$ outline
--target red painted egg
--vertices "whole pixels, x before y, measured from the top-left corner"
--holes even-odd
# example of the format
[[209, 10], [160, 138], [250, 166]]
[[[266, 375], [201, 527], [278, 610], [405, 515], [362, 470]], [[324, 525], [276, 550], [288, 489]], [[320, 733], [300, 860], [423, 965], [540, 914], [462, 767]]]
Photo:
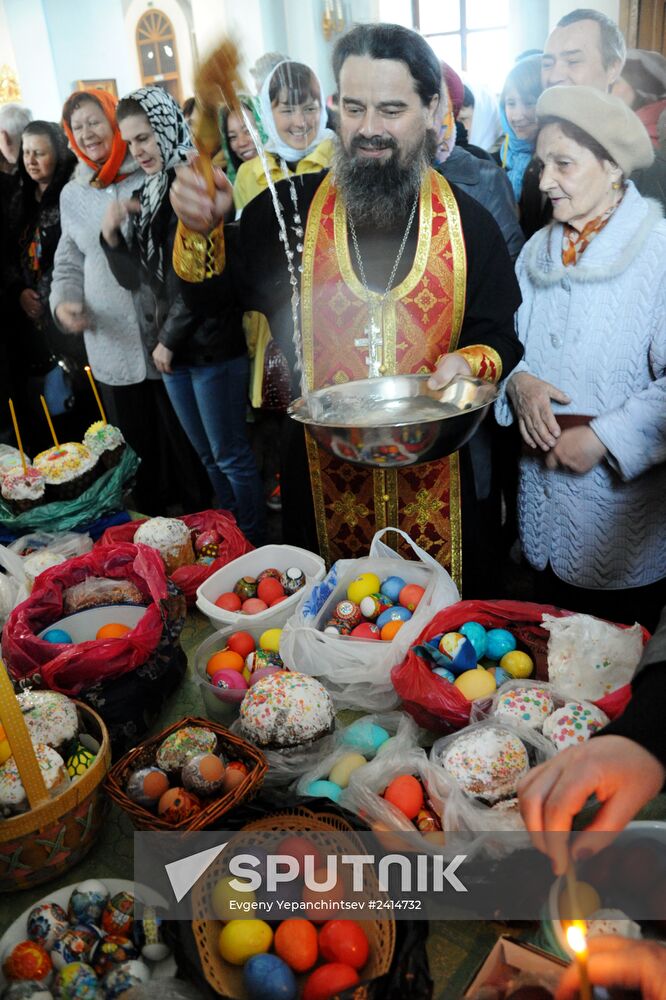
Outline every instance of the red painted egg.
[[302, 1000], [329, 1000], [345, 990], [357, 985], [359, 981], [358, 973], [351, 966], [340, 963], [330, 963], [317, 968], [308, 978], [302, 991]]
[[[305, 884], [302, 893], [302, 900], [311, 916], [311, 921], [316, 924], [323, 924], [328, 920], [336, 917], [340, 911], [339, 904], [345, 900], [345, 885], [342, 878], [338, 876], [337, 880], [331, 889], [308, 888]], [[323, 867], [315, 870], [313, 878], [315, 885], [325, 885], [328, 879], [328, 867]]]
[[280, 581], [271, 577], [267, 577], [259, 582], [257, 590], [257, 596], [269, 605], [275, 600], [285, 595], [284, 589]]
[[220, 595], [214, 602], [217, 607], [226, 611], [234, 613], [240, 611], [242, 604], [241, 598], [236, 594], [232, 592], [227, 592]]
[[257, 581], [260, 582], [268, 578], [272, 578], [281, 581], [281, 572], [276, 568], [267, 568], [259, 573], [257, 577]]
[[227, 642], [227, 648], [238, 654], [245, 660], [248, 655], [255, 650], [256, 646], [255, 641], [249, 633], [244, 631], [239, 631], [231, 634]]
[[243, 614], [253, 615], [266, 610], [268, 606], [266, 602], [256, 597], [249, 598], [243, 602], [241, 609]]
[[414, 611], [423, 597], [425, 590], [422, 586], [415, 584], [406, 584], [401, 590], [399, 596], [399, 604], [411, 611]]
[[379, 640], [381, 635], [380, 630], [374, 622], [363, 622], [352, 629], [351, 636], [360, 639], [370, 639]]
[[51, 959], [42, 944], [27, 940], [19, 943], [12, 949], [3, 966], [4, 974], [8, 980], [44, 980], [52, 971], [53, 967]]
[[424, 805], [424, 798], [423, 789], [419, 781], [411, 775], [401, 775], [392, 780], [384, 792], [383, 797], [401, 811], [411, 820], [415, 818]]
[[179, 786], [166, 791], [159, 800], [158, 813], [161, 818], [170, 823], [178, 823], [191, 817], [201, 810], [201, 803], [196, 795]]
[[286, 600], [291, 595], [284, 594], [271, 601], [269, 607], [273, 607]]
[[223, 788], [225, 793], [232, 790], [242, 783], [249, 772], [246, 764], [240, 761], [232, 761], [227, 764], [224, 776], [224, 781]]
[[317, 930], [311, 921], [301, 918], [291, 918], [283, 921], [278, 927], [275, 933], [274, 944], [276, 954], [296, 973], [302, 973], [307, 971], [315, 965], [318, 955], [318, 945]]
[[314, 871], [325, 865], [321, 854], [314, 843], [306, 837], [295, 835], [290, 835], [279, 843], [276, 853], [283, 854], [294, 858], [298, 861], [299, 867], [299, 872], [302, 876], [304, 872], [304, 861], [307, 855], [312, 857], [311, 863]]
[[365, 932], [359, 923], [353, 920], [341, 919], [327, 921], [321, 929], [319, 935], [319, 945], [322, 957], [329, 962], [338, 962], [351, 966], [359, 971], [366, 964], [369, 954], [369, 943]]

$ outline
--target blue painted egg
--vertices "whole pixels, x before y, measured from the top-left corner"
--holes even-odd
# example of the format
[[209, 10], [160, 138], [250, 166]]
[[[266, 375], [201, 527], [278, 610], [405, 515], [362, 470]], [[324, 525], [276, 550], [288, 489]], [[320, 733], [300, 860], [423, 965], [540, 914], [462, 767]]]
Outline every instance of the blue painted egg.
[[380, 614], [376, 620], [376, 624], [380, 629], [386, 624], [391, 621], [407, 621], [412, 617], [412, 613], [407, 608], [397, 605], [389, 608]]
[[75, 961], [64, 966], [57, 975], [54, 988], [54, 995], [57, 1000], [100, 1000], [104, 995], [97, 977], [93, 969], [85, 963], [80, 961]]
[[71, 924], [87, 924], [100, 925], [102, 913], [109, 897], [109, 892], [102, 882], [92, 879], [79, 884], [73, 892], [70, 898], [68, 908], [68, 916]]
[[507, 653], [516, 649], [517, 643], [515, 638], [512, 633], [505, 629], [492, 629], [487, 632], [487, 647], [486, 654], [488, 658], [494, 661], [498, 661]]
[[400, 592], [406, 584], [405, 580], [397, 576], [391, 576], [381, 583], [380, 588], [380, 592], [388, 597], [389, 599], [395, 603], [398, 601]]
[[365, 719], [361, 718], [346, 728], [342, 736], [342, 743], [356, 747], [365, 757], [373, 756], [388, 739], [390, 734], [382, 727]]
[[53, 644], [73, 644], [73, 639], [69, 633], [62, 629], [56, 628], [52, 628], [45, 632], [42, 638], [46, 641]]
[[298, 993], [298, 987], [294, 974], [287, 964], [278, 956], [271, 954], [257, 954], [248, 959], [243, 968], [243, 979], [248, 994], [251, 1000], [295, 1000]]
[[323, 779], [313, 781], [309, 784], [306, 790], [306, 794], [315, 797], [321, 797], [328, 798], [337, 803], [342, 795], [342, 788], [333, 782]]
[[432, 673], [452, 683], [455, 681], [455, 675], [451, 671], [440, 667], [436, 667], [432, 669]]
[[51, 951], [56, 941], [69, 927], [67, 915], [63, 908], [56, 903], [49, 902], [35, 907], [30, 911], [27, 921], [27, 934], [30, 939], [40, 943], [47, 951]]
[[487, 643], [487, 635], [486, 630], [480, 623], [473, 621], [467, 621], [459, 628], [459, 632], [465, 636], [472, 644], [476, 652], [477, 660], [486, 655]]
[[446, 668], [456, 676], [477, 666], [477, 658], [475, 649], [469, 639], [457, 632], [443, 634], [439, 644], [439, 652], [450, 659]]

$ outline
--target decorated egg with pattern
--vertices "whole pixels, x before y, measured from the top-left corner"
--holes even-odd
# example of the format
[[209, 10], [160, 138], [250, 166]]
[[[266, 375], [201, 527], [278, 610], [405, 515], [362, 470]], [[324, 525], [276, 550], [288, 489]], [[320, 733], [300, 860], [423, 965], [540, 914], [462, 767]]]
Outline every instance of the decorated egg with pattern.
[[79, 961], [75, 961], [64, 966], [57, 975], [54, 987], [54, 995], [57, 1000], [102, 1000], [104, 994], [98, 979], [92, 967], [86, 963]]
[[108, 902], [102, 915], [102, 928], [106, 934], [114, 935], [129, 936], [132, 931], [134, 919], [135, 900], [133, 895], [123, 890], [114, 895]]
[[121, 964], [113, 968], [104, 978], [102, 983], [106, 1000], [114, 1000], [134, 987], [150, 981], [150, 971], [146, 963], [139, 959], [134, 959]]
[[78, 962], [90, 963], [95, 950], [100, 940], [101, 935], [97, 928], [87, 925], [78, 925], [69, 929], [57, 939], [50, 953], [51, 959], [55, 968], [60, 969], [71, 963]]
[[93, 962], [93, 968], [97, 975], [102, 978], [116, 966], [139, 957], [139, 950], [133, 941], [123, 936], [110, 934], [103, 939], [96, 950]]
[[89, 924], [98, 925], [105, 905], [109, 897], [109, 893], [105, 885], [100, 881], [92, 879], [84, 882], [77, 886], [70, 897], [68, 908], [68, 917], [71, 924]]
[[15, 945], [4, 962], [3, 967], [4, 974], [8, 980], [29, 980], [46, 981], [50, 979], [53, 967], [52, 961], [43, 945], [32, 940], [22, 941]]
[[35, 906], [30, 912], [27, 921], [27, 932], [29, 938], [42, 944], [47, 951], [51, 950], [56, 940], [70, 927], [67, 915], [63, 908], [53, 901]]

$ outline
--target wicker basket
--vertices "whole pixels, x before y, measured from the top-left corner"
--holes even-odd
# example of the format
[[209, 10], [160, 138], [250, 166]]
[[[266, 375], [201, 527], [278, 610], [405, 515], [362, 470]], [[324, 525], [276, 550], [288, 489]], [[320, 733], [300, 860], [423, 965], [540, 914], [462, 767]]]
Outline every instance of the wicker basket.
[[53, 799], [47, 791], [24, 719], [4, 665], [0, 660], [0, 720], [7, 735], [30, 806], [29, 812], [0, 821], [0, 893], [32, 887], [55, 878], [80, 861], [90, 849], [101, 830], [108, 806], [102, 784], [111, 762], [109, 737], [105, 726], [98, 714], [84, 704], [75, 703], [86, 731], [99, 742], [100, 747], [95, 760], [84, 774]]
[[[217, 865], [213, 864], [198, 881], [192, 893], [193, 918], [192, 929], [206, 980], [219, 995], [236, 1000], [247, 1000], [249, 996], [243, 982], [243, 968], [226, 963], [219, 954], [218, 942], [222, 921], [208, 919], [210, 893], [220, 876]], [[288, 812], [271, 815], [243, 826], [242, 832], [253, 832], [253, 842], [261, 842], [261, 834], [271, 835], [277, 832], [292, 833], [317, 833], [324, 836], [330, 833], [332, 849], [338, 849], [339, 841], [334, 838], [341, 832], [356, 837], [352, 828], [341, 816], [324, 813], [314, 813], [302, 806]], [[395, 920], [389, 918], [380, 920], [363, 920], [363, 927], [370, 942], [370, 956], [360, 975], [365, 982], [387, 974], [393, 960], [396, 938]], [[354, 1000], [366, 1000], [368, 993], [366, 985], [354, 989]], [[309, 974], [296, 976], [301, 989]], [[364, 853], [359, 843], [357, 851]], [[321, 843], [318, 836], [317, 847]]]
[[[259, 790], [268, 766], [264, 755], [254, 746], [218, 724], [202, 718], [185, 717], [127, 753], [113, 766], [107, 778], [106, 789], [110, 797], [130, 818], [135, 827], [142, 830], [187, 831], [200, 830], [212, 825], [228, 812], [242, 802], [248, 802]], [[125, 790], [130, 774], [138, 768], [154, 765], [157, 749], [168, 735], [187, 726], [202, 727], [217, 734], [219, 750], [227, 757], [244, 762], [248, 767], [248, 773], [240, 784], [231, 791], [211, 800], [196, 815], [178, 823], [168, 823], [153, 812], [130, 799]]]

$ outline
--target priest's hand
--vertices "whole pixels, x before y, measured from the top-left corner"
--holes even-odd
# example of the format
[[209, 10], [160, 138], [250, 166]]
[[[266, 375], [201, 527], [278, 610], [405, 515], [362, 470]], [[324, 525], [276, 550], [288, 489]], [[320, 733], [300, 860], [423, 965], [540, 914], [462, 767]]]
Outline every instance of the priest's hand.
[[567, 429], [562, 432], [559, 440], [546, 457], [545, 463], [548, 468], [553, 469], [560, 467], [570, 472], [578, 474], [585, 474], [601, 462], [607, 453], [607, 449], [590, 426], [580, 426]]
[[508, 378], [506, 390], [518, 420], [520, 432], [525, 442], [532, 448], [540, 448], [547, 452], [556, 445], [561, 432], [551, 406], [551, 400], [564, 404], [571, 403], [570, 397], [557, 387], [526, 372], [520, 372]]
[[[635, 991], [645, 1000], [666, 1000], [666, 949], [661, 943], [654, 941], [640, 941], [609, 935], [595, 938], [589, 941], [588, 973], [591, 985]], [[580, 995], [579, 990], [580, 982], [578, 966], [574, 961], [562, 975], [555, 996], [555, 1000], [576, 1000]]]
[[438, 359], [435, 370], [428, 381], [428, 388], [433, 389], [438, 389], [443, 387], [451, 381], [454, 376], [459, 375], [470, 377], [472, 373], [470, 366], [464, 357], [455, 353], [443, 355]]
[[188, 229], [205, 234], [214, 229], [228, 217], [233, 218], [233, 188], [223, 171], [218, 168], [213, 168], [215, 191], [213, 198], [209, 195], [204, 177], [192, 166], [176, 167], [177, 178], [171, 186], [170, 197], [175, 213]]
[[637, 743], [625, 737], [610, 734], [593, 738], [587, 743], [561, 751], [552, 759], [532, 769], [519, 785], [518, 792], [521, 813], [535, 847], [551, 857], [555, 874], [560, 875], [565, 872], [569, 858], [568, 838], [563, 835], [571, 829], [573, 820], [593, 793], [602, 805], [584, 833], [576, 834], [573, 849], [574, 858], [602, 850], [613, 838], [613, 834], [621, 831], [643, 806], [661, 791], [666, 775], [666, 770], [656, 757]]

